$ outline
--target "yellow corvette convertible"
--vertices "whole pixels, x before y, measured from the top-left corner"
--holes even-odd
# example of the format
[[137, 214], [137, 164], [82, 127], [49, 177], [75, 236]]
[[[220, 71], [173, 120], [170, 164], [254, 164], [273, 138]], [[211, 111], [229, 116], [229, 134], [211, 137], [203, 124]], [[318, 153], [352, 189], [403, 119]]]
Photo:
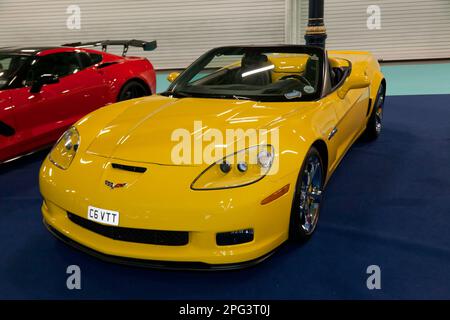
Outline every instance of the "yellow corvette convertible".
[[381, 131], [386, 83], [376, 59], [368, 52], [328, 51], [317, 47], [294, 45], [275, 46], [236, 46], [215, 48], [204, 54], [180, 74], [170, 73], [171, 86], [165, 93], [109, 105], [86, 116], [65, 132], [45, 160], [40, 171], [40, 189], [44, 199], [42, 209], [45, 224], [54, 235], [81, 250], [106, 260], [129, 264], [173, 268], [224, 269], [248, 266], [263, 260], [287, 240], [304, 241], [310, 238], [317, 226], [324, 188], [341, 160], [354, 141], [363, 135], [368, 141], [377, 138]]

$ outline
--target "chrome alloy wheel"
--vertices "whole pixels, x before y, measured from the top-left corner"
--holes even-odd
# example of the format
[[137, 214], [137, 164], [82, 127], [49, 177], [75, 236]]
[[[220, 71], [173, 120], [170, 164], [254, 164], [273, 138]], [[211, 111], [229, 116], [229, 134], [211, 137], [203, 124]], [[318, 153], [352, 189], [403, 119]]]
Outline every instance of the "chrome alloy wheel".
[[375, 128], [378, 135], [381, 133], [382, 127], [383, 110], [384, 98], [384, 94], [383, 94], [379, 97], [375, 112]]
[[308, 159], [304, 167], [301, 178], [302, 183], [300, 191], [300, 201], [299, 205], [300, 225], [306, 235], [312, 234], [317, 224], [322, 197], [323, 189], [323, 171], [320, 159], [315, 155], [311, 155]]

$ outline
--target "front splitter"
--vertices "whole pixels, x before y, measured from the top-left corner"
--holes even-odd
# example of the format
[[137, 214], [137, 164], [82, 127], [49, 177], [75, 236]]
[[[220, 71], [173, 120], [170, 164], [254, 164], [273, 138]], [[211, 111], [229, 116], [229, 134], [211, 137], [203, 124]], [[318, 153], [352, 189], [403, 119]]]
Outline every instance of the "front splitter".
[[106, 262], [136, 267], [157, 269], [174, 270], [205, 271], [216, 271], [237, 270], [252, 267], [262, 262], [271, 256], [276, 250], [276, 249], [256, 259], [239, 263], [223, 264], [211, 264], [200, 262], [187, 262], [169, 261], [149, 260], [123, 257], [101, 253], [101, 252], [94, 250], [75, 241], [63, 234], [50, 225], [44, 220], [44, 224], [47, 228], [54, 236], [68, 245], [87, 254], [88, 254]]

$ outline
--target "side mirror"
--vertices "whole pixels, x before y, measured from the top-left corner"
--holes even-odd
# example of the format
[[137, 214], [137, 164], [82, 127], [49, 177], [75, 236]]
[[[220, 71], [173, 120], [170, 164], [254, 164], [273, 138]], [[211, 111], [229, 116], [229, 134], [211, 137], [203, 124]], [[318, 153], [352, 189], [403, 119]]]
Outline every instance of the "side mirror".
[[180, 72], [172, 72], [167, 76], [167, 80], [172, 83], [180, 74]]
[[369, 86], [370, 86], [370, 81], [365, 71], [359, 70], [353, 70], [350, 75], [345, 81], [343, 85], [339, 88], [337, 92], [339, 97], [342, 99], [344, 99], [348, 92], [353, 89], [358, 89], [365, 88]]
[[34, 81], [31, 87], [30, 92], [31, 93], [39, 93], [44, 85], [49, 84], [54, 84], [59, 82], [59, 80], [58, 76], [51, 74], [42, 74], [40, 78]]

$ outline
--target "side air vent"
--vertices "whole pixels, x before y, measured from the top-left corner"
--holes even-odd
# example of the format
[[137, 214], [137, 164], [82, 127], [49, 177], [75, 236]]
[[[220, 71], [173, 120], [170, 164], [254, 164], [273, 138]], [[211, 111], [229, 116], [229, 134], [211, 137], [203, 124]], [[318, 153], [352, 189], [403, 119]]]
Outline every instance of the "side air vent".
[[373, 99], [369, 98], [369, 102], [367, 111], [366, 116], [368, 116], [370, 112], [372, 104], [372, 100]]
[[112, 167], [115, 169], [116, 169], [133, 172], [138, 173], [142, 173], [146, 172], [147, 168], [143, 167], [134, 166], [130, 166], [116, 163], [112, 163]]
[[111, 62], [106, 62], [102, 63], [97, 66], [97, 69], [102, 69], [118, 63], [119, 62], [113, 61]]
[[0, 135], [7, 136], [12, 136], [16, 133], [15, 132], [14, 128], [11, 127], [3, 122], [0, 121]]

